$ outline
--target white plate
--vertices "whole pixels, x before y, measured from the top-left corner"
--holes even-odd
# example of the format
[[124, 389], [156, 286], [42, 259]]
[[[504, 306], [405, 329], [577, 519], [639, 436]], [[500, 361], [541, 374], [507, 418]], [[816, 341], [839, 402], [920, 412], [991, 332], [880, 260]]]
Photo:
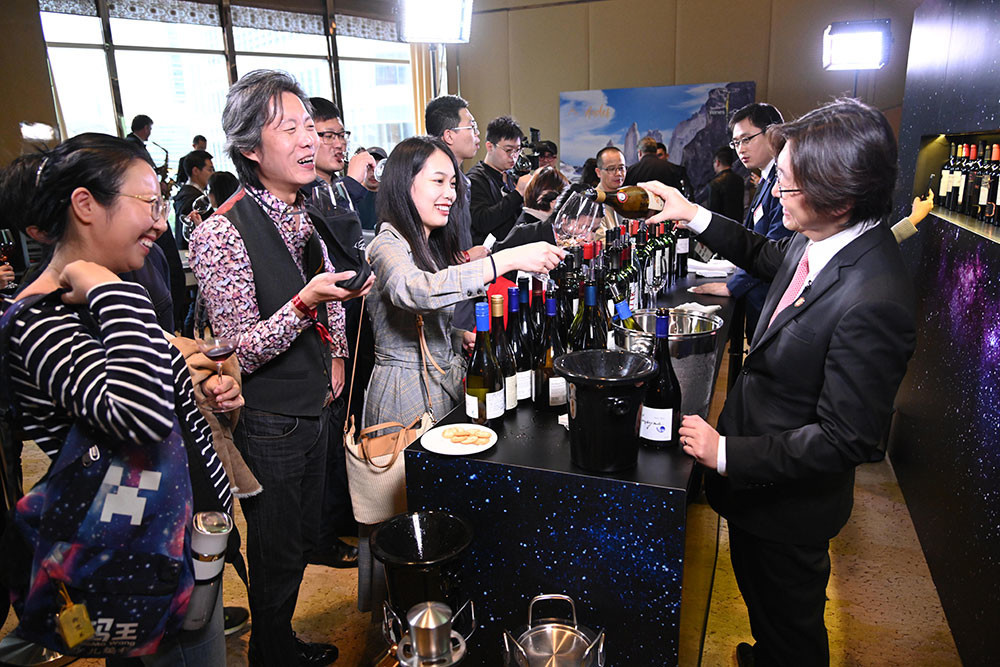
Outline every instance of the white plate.
[[[497, 433], [490, 428], [473, 424], [450, 424], [445, 426], [439, 426], [427, 432], [422, 436], [421, 445], [427, 450], [438, 454], [456, 456], [476, 454], [488, 450], [496, 444], [498, 438]], [[469, 445], [453, 443], [442, 436], [444, 429], [460, 427], [480, 429], [489, 432], [490, 439], [485, 445]]]

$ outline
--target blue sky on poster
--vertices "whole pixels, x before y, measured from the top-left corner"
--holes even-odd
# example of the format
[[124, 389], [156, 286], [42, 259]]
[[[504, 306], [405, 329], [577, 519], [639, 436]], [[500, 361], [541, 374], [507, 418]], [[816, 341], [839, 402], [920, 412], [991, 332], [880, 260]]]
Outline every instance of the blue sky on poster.
[[693, 113], [706, 101], [709, 91], [715, 88], [724, 87], [726, 83], [705, 83], [696, 85], [631, 88], [562, 92], [560, 96], [560, 157], [563, 162], [578, 166], [610, 142], [622, 148], [626, 132], [634, 121], [637, 125], [640, 139], [651, 130], [660, 130], [664, 143], [668, 144], [674, 127]]

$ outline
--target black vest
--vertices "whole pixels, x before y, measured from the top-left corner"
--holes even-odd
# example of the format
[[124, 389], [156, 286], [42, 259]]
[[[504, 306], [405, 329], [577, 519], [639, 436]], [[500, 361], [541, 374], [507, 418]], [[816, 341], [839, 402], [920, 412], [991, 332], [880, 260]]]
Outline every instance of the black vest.
[[[243, 375], [242, 391], [247, 407], [284, 415], [317, 417], [321, 413], [331, 386], [330, 376], [331, 354], [328, 346], [322, 342], [315, 327], [308, 327], [294, 340], [290, 347], [251, 373]], [[306, 283], [272, 220], [244, 189], [230, 200], [229, 211], [221, 211], [240, 234], [250, 259], [261, 322], [268, 319], [304, 287]], [[314, 233], [305, 246], [305, 274], [309, 279], [324, 271], [321, 242]], [[322, 304], [317, 308], [319, 320], [327, 326], [327, 308]]]

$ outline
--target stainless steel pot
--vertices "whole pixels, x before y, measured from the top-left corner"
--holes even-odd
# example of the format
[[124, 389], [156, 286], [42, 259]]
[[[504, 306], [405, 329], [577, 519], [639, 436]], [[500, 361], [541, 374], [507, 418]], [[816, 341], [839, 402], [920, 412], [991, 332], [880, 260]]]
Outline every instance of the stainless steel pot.
[[[603, 631], [596, 634], [590, 629], [577, 623], [574, 601], [566, 595], [547, 594], [534, 597], [529, 604], [528, 627], [520, 629], [517, 640], [511, 633], [504, 631], [505, 665], [515, 665], [519, 667], [603, 667], [605, 660], [604, 642], [605, 636]], [[569, 619], [563, 618], [534, 619], [534, 609], [535, 603], [547, 600], [558, 600], [568, 602], [572, 614]]]

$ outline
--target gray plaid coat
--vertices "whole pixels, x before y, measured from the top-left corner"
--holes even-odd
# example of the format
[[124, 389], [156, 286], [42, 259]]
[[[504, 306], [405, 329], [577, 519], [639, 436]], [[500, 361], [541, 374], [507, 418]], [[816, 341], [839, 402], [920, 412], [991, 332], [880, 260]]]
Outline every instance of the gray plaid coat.
[[[462, 386], [465, 370], [464, 360], [454, 352], [451, 341], [452, 316], [455, 303], [486, 294], [482, 276], [486, 259], [449, 267], [431, 274], [416, 267], [409, 244], [390, 225], [383, 225], [383, 230], [369, 245], [368, 256], [376, 278], [374, 286], [366, 301], [375, 336], [375, 367], [367, 390], [364, 426], [393, 421], [408, 424], [430, 407], [438, 420], [463, 399]], [[420, 347], [415, 318], [417, 314], [423, 316], [425, 341], [433, 358], [446, 373], [442, 376], [428, 360], [428, 377], [430, 385], [430, 404], [426, 403], [421, 373]]]

